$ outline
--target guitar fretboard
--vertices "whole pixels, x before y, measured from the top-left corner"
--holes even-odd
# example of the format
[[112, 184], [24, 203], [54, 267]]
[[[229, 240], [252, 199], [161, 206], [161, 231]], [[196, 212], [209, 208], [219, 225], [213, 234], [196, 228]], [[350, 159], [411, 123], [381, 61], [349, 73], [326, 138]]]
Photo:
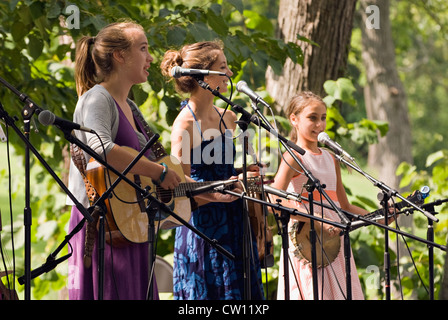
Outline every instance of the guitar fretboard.
[[[192, 191], [200, 187], [208, 186], [209, 185], [217, 183], [215, 182], [217, 181], [214, 181], [210, 182], [189, 182], [181, 183], [175, 188], [173, 192], [175, 197], [183, 197], [187, 196], [187, 191]], [[207, 192], [211, 193], [215, 191], [212, 189], [208, 191]]]
[[[379, 209], [377, 210], [369, 213], [363, 216], [365, 219], [376, 222], [377, 221], [384, 219], [383, 209]], [[357, 221], [352, 222], [350, 230], [352, 231], [369, 224], [368, 222], [359, 220]], [[420, 203], [422, 200], [421, 194], [417, 191], [416, 194], [409, 197], [407, 199], [413, 203]], [[400, 202], [395, 204], [394, 207], [395, 209], [400, 210], [408, 206], [408, 202], [402, 201]]]

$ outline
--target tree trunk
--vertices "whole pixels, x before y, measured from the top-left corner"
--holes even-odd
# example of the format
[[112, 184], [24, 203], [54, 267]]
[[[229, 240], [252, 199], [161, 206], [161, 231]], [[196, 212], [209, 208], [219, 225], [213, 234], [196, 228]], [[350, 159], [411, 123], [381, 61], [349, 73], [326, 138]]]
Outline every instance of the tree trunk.
[[448, 300], [448, 254], [445, 255], [445, 260], [443, 276], [442, 283], [440, 287], [439, 300]]
[[[394, 189], [398, 189], [400, 178], [394, 174], [400, 162], [414, 163], [411, 150], [412, 144], [410, 123], [408, 113], [407, 98], [398, 74], [395, 59], [395, 49], [391, 33], [389, 14], [389, 0], [360, 0], [362, 20], [361, 26], [362, 34], [362, 57], [365, 68], [367, 83], [364, 89], [365, 102], [368, 119], [385, 121], [389, 123], [389, 131], [385, 137], [379, 137], [379, 143], [369, 146], [368, 167], [377, 169], [379, 179]], [[365, 10], [370, 5], [377, 5], [380, 21], [379, 28], [367, 29], [366, 24], [370, 15]]]
[[[301, 46], [304, 56], [303, 66], [293, 63], [289, 58], [285, 64], [281, 75], [276, 75], [270, 67], [266, 73], [266, 89], [275, 100], [280, 113], [287, 108], [287, 104], [293, 95], [304, 90], [310, 90], [319, 95], [324, 95], [323, 85], [326, 80], [334, 80], [344, 75], [349, 49], [356, 0], [340, 0], [336, 1], [320, 0], [280, 0], [278, 20], [278, 36], [285, 41], [297, 43]], [[318, 44], [318, 46], [298, 40], [298, 34]]]
[[[366, 85], [364, 89], [364, 95], [368, 119], [386, 121], [389, 125], [389, 131], [385, 137], [378, 137], [379, 143], [369, 146], [368, 164], [369, 168], [374, 168], [378, 173], [378, 179], [393, 189], [399, 190], [400, 177], [396, 176], [395, 172], [401, 162], [413, 163], [411, 129], [408, 113], [407, 98], [402, 84], [398, 74], [395, 59], [395, 49], [392, 37], [389, 15], [390, 0], [360, 0], [360, 4], [362, 39], [362, 59], [364, 64], [366, 76]], [[375, 5], [379, 14], [380, 23], [374, 28], [367, 28], [369, 16], [374, 13], [370, 11], [366, 12], [368, 6]], [[401, 256], [409, 256], [405, 245], [400, 241], [398, 249], [395, 242], [390, 244], [391, 249], [395, 251], [399, 250]], [[397, 219], [400, 226], [412, 227], [412, 216], [407, 217], [402, 215]], [[396, 291], [396, 286], [392, 285], [391, 291], [393, 296], [400, 298], [400, 293]], [[410, 272], [404, 271], [402, 276], [410, 276]], [[411, 298], [418, 298], [415, 291]]]

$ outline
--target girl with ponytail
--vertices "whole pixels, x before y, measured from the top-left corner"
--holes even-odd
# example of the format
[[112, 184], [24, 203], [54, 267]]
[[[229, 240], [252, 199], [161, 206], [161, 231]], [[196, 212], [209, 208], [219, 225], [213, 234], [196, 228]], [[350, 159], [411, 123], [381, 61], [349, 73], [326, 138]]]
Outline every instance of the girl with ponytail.
[[[249, 296], [253, 299], [263, 299], [263, 289], [261, 281], [261, 272], [256, 241], [251, 241], [250, 286], [245, 292], [244, 280], [243, 229], [243, 202], [239, 199], [231, 203], [207, 203], [199, 202], [200, 206], [192, 212], [191, 224], [213, 239], [236, 257], [232, 261], [218, 252], [215, 248], [183, 226], [176, 229], [174, 256], [174, 300], [217, 300], [221, 299], [236, 300]], [[234, 165], [235, 148], [232, 137], [236, 126], [236, 115], [231, 111], [226, 111], [214, 105], [214, 95], [201, 87], [193, 77], [186, 76], [174, 79], [177, 92], [190, 96], [182, 104], [181, 110], [174, 122], [171, 137], [171, 152], [180, 159], [185, 173], [197, 181], [209, 181], [224, 180], [236, 177], [237, 171]], [[234, 74], [229, 68], [221, 43], [216, 41], [206, 41], [187, 45], [179, 50], [171, 50], [166, 53], [161, 65], [162, 73], [170, 78], [172, 68], [178, 66], [185, 68], [219, 71], [230, 77]], [[227, 92], [228, 80], [227, 76], [206, 75], [203, 80], [211, 87], [223, 93]]]
[[[73, 117], [74, 122], [94, 130], [98, 135], [79, 131], [74, 132], [77, 138], [101, 156], [106, 157], [109, 164], [119, 171], [123, 171], [135, 156], [122, 147], [129, 147], [139, 151], [144, 147], [149, 139], [148, 126], [136, 104], [127, 97], [132, 86], [146, 81], [149, 74], [148, 70], [153, 59], [148, 50], [148, 41], [141, 26], [132, 22], [120, 22], [108, 25], [94, 37], [84, 36], [77, 42], [75, 73], [76, 87], [79, 97]], [[119, 248], [106, 245], [104, 252], [105, 266], [103, 299], [128, 299], [137, 300], [146, 298], [149, 284], [148, 267], [148, 243], [129, 243], [125, 246]], [[86, 225], [84, 228], [73, 237], [71, 242], [73, 251], [69, 261], [68, 291], [70, 299], [98, 299], [98, 256], [96, 244], [93, 248], [91, 267], [83, 265], [83, 257], [85, 250]], [[159, 183], [163, 189], [172, 189], [178, 185], [181, 179], [173, 170], [168, 170], [162, 165], [154, 162], [155, 156], [150, 149], [141, 160], [132, 168], [131, 173], [146, 176]], [[69, 188], [81, 203], [88, 209], [89, 203], [82, 174], [71, 160], [69, 178]], [[70, 230], [78, 225], [83, 218], [82, 214], [73, 205], [70, 220]], [[154, 298], [158, 297], [156, 284], [154, 287]], [[90, 159], [89, 155], [84, 155], [88, 164]]]
[[[303, 155], [296, 154], [301, 161], [321, 183], [326, 185], [325, 190], [336, 206], [353, 213], [361, 215], [367, 214], [366, 210], [351, 204], [348, 199], [342, 182], [340, 168], [337, 161], [332, 154], [325, 149], [318, 146], [318, 135], [326, 129], [327, 108], [323, 100], [317, 95], [307, 90], [292, 97], [286, 113], [292, 127], [290, 139], [307, 152]], [[288, 227], [289, 235], [289, 279], [284, 279], [285, 272], [282, 263], [279, 268], [277, 295], [278, 300], [285, 300], [285, 289], [284, 282], [289, 280], [289, 294], [291, 300], [310, 300], [314, 298], [311, 263], [303, 257], [301, 249], [309, 243], [298, 243], [296, 235], [302, 233], [307, 235], [310, 219], [297, 215], [291, 217]], [[323, 266], [318, 269], [318, 298], [324, 300], [336, 300], [345, 299], [347, 295], [344, 284], [346, 280], [344, 250], [340, 249], [333, 261], [325, 256]], [[305, 186], [308, 182], [308, 178], [302, 171], [299, 165], [288, 152], [285, 152], [272, 186], [278, 189], [284, 190], [307, 196]], [[364, 299], [362, 288], [356, 271], [356, 267], [353, 255], [351, 255], [350, 261], [351, 267], [352, 297], [355, 301]], [[340, 230], [327, 223], [319, 223], [326, 239], [335, 239], [339, 236], [342, 244], [344, 239], [340, 234]], [[340, 222], [339, 218], [335, 211], [314, 205], [315, 215], [330, 220]], [[301, 202], [291, 201], [282, 201], [282, 205], [307, 213], [310, 205], [305, 201]], [[316, 252], [319, 256], [323, 250], [320, 240], [316, 242]], [[314, 201], [321, 201], [320, 194], [315, 189]], [[322, 239], [322, 232], [316, 232], [318, 238]], [[283, 251], [279, 260], [283, 262]], [[324, 198], [323, 203], [328, 204]]]

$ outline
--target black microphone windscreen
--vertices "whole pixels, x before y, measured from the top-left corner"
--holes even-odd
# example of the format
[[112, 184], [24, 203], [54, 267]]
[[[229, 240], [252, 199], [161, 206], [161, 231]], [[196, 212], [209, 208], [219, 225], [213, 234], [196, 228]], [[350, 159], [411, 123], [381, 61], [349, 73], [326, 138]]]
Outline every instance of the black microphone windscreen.
[[51, 112], [47, 110], [43, 110], [45, 111], [40, 112], [38, 118], [39, 122], [44, 125], [51, 125], [54, 123], [56, 116]]

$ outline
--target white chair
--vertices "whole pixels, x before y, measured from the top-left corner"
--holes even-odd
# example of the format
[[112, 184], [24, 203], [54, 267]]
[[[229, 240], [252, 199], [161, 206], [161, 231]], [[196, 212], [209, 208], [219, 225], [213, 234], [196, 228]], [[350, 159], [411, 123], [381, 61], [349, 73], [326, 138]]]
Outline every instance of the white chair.
[[170, 263], [161, 257], [156, 255], [155, 267], [155, 271], [154, 269], [157, 285], [158, 291], [160, 292], [173, 293], [173, 268]]

